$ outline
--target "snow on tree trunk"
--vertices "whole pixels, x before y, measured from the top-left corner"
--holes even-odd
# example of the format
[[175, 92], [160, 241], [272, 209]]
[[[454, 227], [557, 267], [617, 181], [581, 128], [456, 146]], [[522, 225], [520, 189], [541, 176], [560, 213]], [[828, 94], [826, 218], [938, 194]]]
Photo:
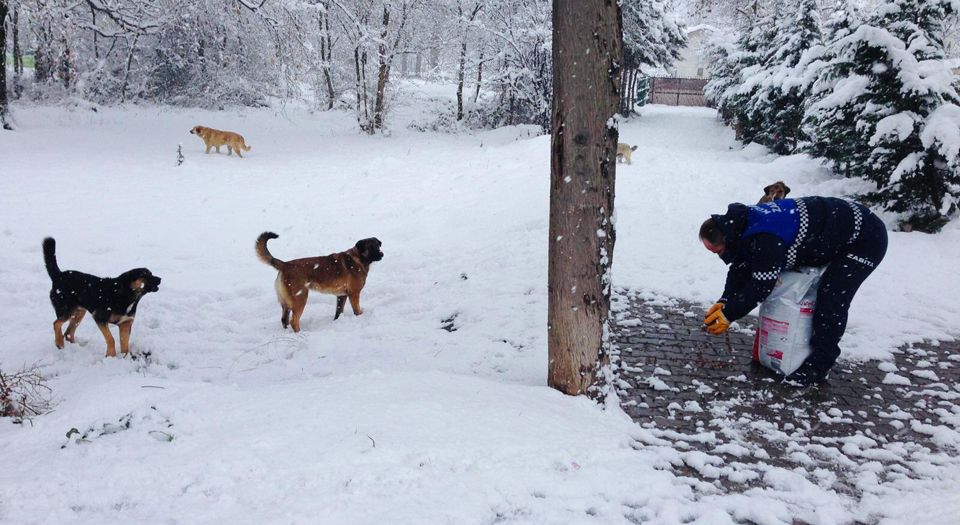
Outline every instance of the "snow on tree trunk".
[[553, 0], [553, 34], [554, 94], [552, 107], [551, 176], [548, 284], [548, 347], [549, 359], [548, 382], [550, 386], [570, 395], [584, 394], [602, 378], [601, 369], [608, 361], [608, 317], [610, 302], [610, 274], [615, 236], [613, 217], [616, 149], [618, 134], [614, 119], [620, 96], [620, 65], [622, 58], [622, 32], [620, 8], [616, 2], [584, 2], [580, 0]]
[[8, 122], [9, 116], [9, 102], [6, 84], [6, 20], [9, 8], [8, 4], [8, 0], [0, 0], [0, 127], [11, 131], [12, 127]]

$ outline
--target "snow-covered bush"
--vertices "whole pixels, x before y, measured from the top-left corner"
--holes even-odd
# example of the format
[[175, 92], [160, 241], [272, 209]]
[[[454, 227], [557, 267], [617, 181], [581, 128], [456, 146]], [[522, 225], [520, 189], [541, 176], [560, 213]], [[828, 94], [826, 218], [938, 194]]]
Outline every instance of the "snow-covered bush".
[[51, 389], [47, 386], [45, 378], [36, 365], [11, 373], [0, 371], [0, 417], [10, 417], [17, 423], [21, 423], [25, 419], [45, 413], [52, 409], [53, 404], [50, 398]]

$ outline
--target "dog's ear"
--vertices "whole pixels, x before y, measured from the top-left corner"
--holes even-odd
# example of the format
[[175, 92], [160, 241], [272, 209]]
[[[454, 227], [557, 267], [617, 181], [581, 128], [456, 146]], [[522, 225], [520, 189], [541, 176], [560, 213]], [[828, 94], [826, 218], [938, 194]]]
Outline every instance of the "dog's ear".
[[151, 284], [153, 276], [149, 270], [145, 268], [137, 268], [124, 273], [118, 279], [133, 291], [143, 291], [148, 288]]
[[773, 189], [774, 184], [771, 184], [763, 188], [763, 193], [764, 191], [765, 196], [770, 194], [772, 187]]
[[791, 190], [785, 183], [781, 182], [779, 183], [782, 185], [784, 192], [784, 197], [789, 194]]

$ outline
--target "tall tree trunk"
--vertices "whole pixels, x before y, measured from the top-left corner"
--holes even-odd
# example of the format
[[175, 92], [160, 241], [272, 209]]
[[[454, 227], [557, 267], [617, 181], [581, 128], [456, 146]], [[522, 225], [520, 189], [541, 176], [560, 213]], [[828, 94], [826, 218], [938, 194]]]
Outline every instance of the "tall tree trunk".
[[8, 0], [0, 0], [0, 127], [7, 130], [12, 130], [12, 126], [9, 122], [9, 102], [7, 90], [6, 79], [6, 20], [9, 9]]
[[473, 103], [476, 104], [477, 103], [481, 87], [482, 79], [482, 68], [484, 60], [483, 59], [483, 49], [481, 46], [480, 50], [478, 64], [478, 70], [475, 91], [473, 99]]
[[329, 2], [324, 5], [324, 10], [321, 14], [320, 25], [322, 33], [320, 41], [321, 45], [321, 57], [323, 61], [323, 71], [328, 97], [328, 109], [334, 109], [335, 94], [333, 85], [331, 71], [333, 41], [330, 31], [330, 23]]
[[466, 34], [463, 34], [458, 71], [457, 100], [457, 121], [461, 121], [463, 118], [463, 95], [465, 71], [467, 46]]
[[550, 386], [570, 395], [584, 394], [602, 379], [601, 369], [609, 362], [608, 319], [611, 285], [610, 274], [615, 238], [613, 217], [617, 128], [608, 124], [618, 109], [621, 75], [618, 64], [622, 62], [622, 24], [619, 3], [614, 1], [553, 0], [553, 81], [548, 288], [548, 382]]
[[22, 93], [23, 60], [19, 34], [19, 21], [20, 5], [14, 2], [11, 17], [13, 67], [14, 75], [12, 84], [13, 94], [14, 98], [19, 99]]
[[91, 33], [92, 31], [93, 45], [95, 59], [99, 60], [98, 37], [96, 12], [93, 6], [91, 6], [92, 26]]
[[378, 49], [378, 74], [375, 103], [374, 108], [374, 117], [373, 126], [370, 131], [370, 133], [383, 128], [383, 114], [385, 102], [385, 90], [388, 79], [389, 71], [389, 62], [387, 56], [387, 39], [390, 20], [390, 12], [389, 5], [385, 3], [383, 12], [382, 27]]
[[366, 53], [361, 53], [359, 44], [356, 44], [354, 52], [356, 83], [356, 109], [358, 125], [364, 131], [368, 131], [369, 126], [369, 122], [364, 116], [366, 113], [366, 90], [367, 90], [364, 71], [365, 65], [365, 60], [360, 57]]
[[463, 120], [463, 95], [467, 50], [467, 42], [469, 27], [469, 23], [472, 23], [483, 5], [478, 2], [475, 4], [466, 22], [463, 20], [464, 14], [462, 7], [462, 0], [457, 4], [458, 16], [458, 24], [462, 26], [461, 35], [461, 45], [458, 72], [457, 103], [457, 121]]

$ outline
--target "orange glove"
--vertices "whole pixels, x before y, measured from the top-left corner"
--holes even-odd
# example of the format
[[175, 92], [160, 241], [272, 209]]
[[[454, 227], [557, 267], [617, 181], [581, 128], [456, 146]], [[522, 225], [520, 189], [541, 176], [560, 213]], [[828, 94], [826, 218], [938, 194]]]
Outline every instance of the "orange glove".
[[725, 303], [716, 303], [707, 310], [704, 321], [707, 331], [714, 335], [719, 335], [727, 331], [731, 324], [724, 315], [722, 310]]

